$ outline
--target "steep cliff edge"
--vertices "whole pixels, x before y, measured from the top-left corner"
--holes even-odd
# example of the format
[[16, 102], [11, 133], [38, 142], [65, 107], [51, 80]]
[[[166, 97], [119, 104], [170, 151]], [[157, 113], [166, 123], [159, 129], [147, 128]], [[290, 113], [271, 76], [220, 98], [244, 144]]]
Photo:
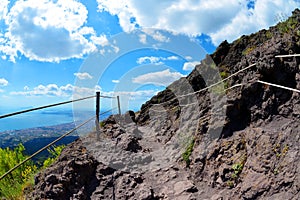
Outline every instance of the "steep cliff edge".
[[[247, 36], [243, 36], [232, 43], [225, 41], [217, 48], [216, 52], [204, 59], [188, 77], [178, 80], [143, 105], [141, 109], [136, 115], [137, 125], [128, 119], [122, 120], [116, 116], [112, 116], [104, 122], [103, 137], [97, 142], [92, 134], [73, 143], [66, 148], [56, 163], [35, 178], [36, 184], [30, 198], [37, 199], [194, 199], [300, 199], [300, 159], [299, 155], [300, 129], [300, 93], [260, 83], [258, 80], [300, 90], [300, 57], [276, 58], [275, 55], [300, 54], [300, 10], [296, 9], [288, 20], [266, 30]], [[226, 79], [221, 86], [209, 87], [222, 79]]]

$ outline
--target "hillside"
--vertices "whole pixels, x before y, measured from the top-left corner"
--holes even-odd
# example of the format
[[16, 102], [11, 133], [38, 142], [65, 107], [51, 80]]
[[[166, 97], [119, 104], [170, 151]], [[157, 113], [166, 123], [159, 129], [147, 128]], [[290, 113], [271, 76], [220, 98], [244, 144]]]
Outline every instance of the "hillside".
[[[52, 126], [40, 127], [26, 129], [16, 130], [12, 130], [0, 132], [0, 148], [8, 148], [12, 149], [16, 147], [21, 143], [25, 146], [25, 155], [31, 155], [46, 145], [50, 143], [59, 137], [64, 133], [74, 128], [74, 123], [66, 123], [64, 124], [56, 125]], [[75, 134], [66, 137], [59, 141], [56, 145], [68, 144], [74, 141], [79, 137]], [[34, 161], [40, 160], [40, 159], [49, 155], [49, 152], [45, 150], [40, 154], [34, 158]]]
[[[266, 30], [247, 36], [243, 36], [232, 43], [224, 41], [212, 55], [206, 57], [193, 71], [190, 75], [175, 82], [143, 105], [135, 118], [137, 125], [131, 121], [129, 116], [111, 116], [103, 124], [103, 133], [100, 141], [96, 142], [94, 134], [76, 141], [66, 148], [56, 163], [35, 178], [35, 187], [29, 199], [141, 199], [145, 200], [156, 199], [209, 199], [213, 200], [230, 199], [292, 199], [300, 199], [300, 159], [299, 155], [300, 129], [300, 96], [298, 92], [263, 84], [257, 80], [300, 90], [300, 57], [276, 58], [275, 55], [300, 54], [300, 10], [296, 9], [288, 20]], [[224, 83], [208, 89], [205, 88], [221, 80], [225, 79]]]

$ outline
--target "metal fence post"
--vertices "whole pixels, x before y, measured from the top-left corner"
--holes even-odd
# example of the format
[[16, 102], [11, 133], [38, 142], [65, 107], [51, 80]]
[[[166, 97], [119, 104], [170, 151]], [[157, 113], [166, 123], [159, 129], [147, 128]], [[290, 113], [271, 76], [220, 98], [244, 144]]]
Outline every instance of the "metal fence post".
[[96, 118], [95, 122], [96, 128], [97, 140], [99, 140], [100, 136], [100, 123], [99, 125], [100, 121], [100, 92], [96, 92]]
[[117, 96], [118, 108], [119, 115], [121, 115], [121, 109], [120, 104], [120, 100], [119, 96]]

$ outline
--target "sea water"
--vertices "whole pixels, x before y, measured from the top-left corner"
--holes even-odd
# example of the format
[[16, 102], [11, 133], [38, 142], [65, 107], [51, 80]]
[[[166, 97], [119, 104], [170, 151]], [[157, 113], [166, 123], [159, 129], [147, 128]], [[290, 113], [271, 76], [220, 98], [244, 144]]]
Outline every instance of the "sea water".
[[[53, 110], [49, 110], [45, 111], [35, 111], [0, 119], [0, 132], [6, 131], [9, 130], [19, 130], [37, 127], [43, 127], [56, 125], [81, 121], [87, 120], [95, 115], [95, 111], [83, 111], [79, 113], [77, 112], [74, 114], [72, 110], [61, 110], [57, 111]], [[1, 110], [0, 115], [2, 115], [10, 113], [9, 111], [2, 111]], [[109, 113], [104, 116], [100, 116], [102, 120], [108, 117], [111, 113]]]

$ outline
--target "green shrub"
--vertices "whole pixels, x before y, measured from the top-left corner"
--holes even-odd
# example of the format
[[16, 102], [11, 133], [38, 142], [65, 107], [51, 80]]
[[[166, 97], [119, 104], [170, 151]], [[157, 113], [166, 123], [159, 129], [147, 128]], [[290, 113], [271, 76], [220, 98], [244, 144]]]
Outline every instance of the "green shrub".
[[[33, 163], [32, 161], [27, 161], [26, 163], [15, 170], [0, 181], [0, 197], [6, 199], [19, 199], [22, 195], [22, 190], [25, 184], [28, 184], [28, 182], [32, 182], [33, 174], [37, 171], [37, 167]], [[21, 143], [16, 148], [12, 150], [8, 148], [4, 149], [0, 148], [0, 174], [2, 175], [27, 158], [24, 154], [25, 148]]]
[[279, 158], [286, 155], [289, 149], [289, 148], [288, 144], [284, 144], [282, 148], [282, 145], [278, 143], [273, 147], [273, 150], [277, 158]]
[[238, 176], [241, 172], [243, 168], [243, 164], [241, 163], [237, 163], [233, 165], [232, 168], [234, 171], [234, 173], [235, 177], [239, 177]]
[[229, 188], [233, 188], [234, 186], [234, 182], [232, 181], [227, 181], [226, 183]]
[[[38, 168], [32, 161], [28, 161], [22, 165], [9, 174], [4, 178], [0, 182], [0, 198], [5, 199], [24, 199], [23, 195], [23, 191], [27, 188], [32, 188], [34, 184], [34, 175], [38, 172]], [[1, 176], [8, 171], [29, 157], [24, 154], [25, 148], [21, 143], [16, 148], [12, 150], [8, 148], [4, 149], [0, 148], [0, 176]], [[52, 164], [61, 153], [65, 145], [59, 146], [54, 146], [48, 149], [49, 153], [50, 153], [50, 157], [46, 159], [43, 163], [43, 168], [45, 168]]]
[[253, 46], [251, 46], [249, 47], [242, 52], [242, 56], [243, 54], [244, 56], [249, 54], [257, 47]]
[[281, 34], [289, 33], [290, 32], [296, 28], [298, 21], [297, 23], [297, 19], [293, 18], [289, 18], [287, 21], [281, 22], [277, 25], [278, 29]]
[[105, 126], [105, 122], [103, 121], [102, 121], [99, 123], [101, 128], [103, 128]]
[[228, 78], [227, 77], [231, 74], [227, 73], [229, 72], [223, 71], [219, 73], [221, 74], [220, 75], [222, 79]]
[[[234, 163], [231, 168], [232, 168], [233, 172], [230, 177], [231, 178], [227, 181], [227, 185], [231, 188], [234, 187], [234, 183], [237, 183], [239, 179], [241, 173], [244, 167], [245, 163], [247, 159], [247, 155], [246, 154], [244, 155], [240, 158], [238, 162]], [[230, 184], [230, 185], [228, 184], [229, 182]]]
[[189, 166], [191, 161], [190, 162], [190, 157], [192, 153], [195, 141], [195, 140], [196, 139], [192, 138], [187, 146], [185, 150], [182, 154], [182, 157], [185, 162], [187, 166]]
[[266, 32], [266, 35], [267, 39], [271, 39], [273, 36], [272, 32], [269, 30]]
[[48, 149], [49, 154], [50, 152], [50, 157], [46, 159], [43, 163], [43, 168], [47, 168], [48, 167], [53, 163], [55, 162], [58, 157], [61, 153], [62, 151], [65, 147], [65, 145], [61, 145], [59, 146], [53, 146], [53, 147]]
[[[226, 71], [222, 71], [221, 73], [220, 71], [220, 75], [222, 79], [225, 79], [231, 75]], [[225, 81], [224, 82], [224, 86], [223, 84], [225, 90], [226, 89], [229, 87], [229, 81], [227, 80]]]

